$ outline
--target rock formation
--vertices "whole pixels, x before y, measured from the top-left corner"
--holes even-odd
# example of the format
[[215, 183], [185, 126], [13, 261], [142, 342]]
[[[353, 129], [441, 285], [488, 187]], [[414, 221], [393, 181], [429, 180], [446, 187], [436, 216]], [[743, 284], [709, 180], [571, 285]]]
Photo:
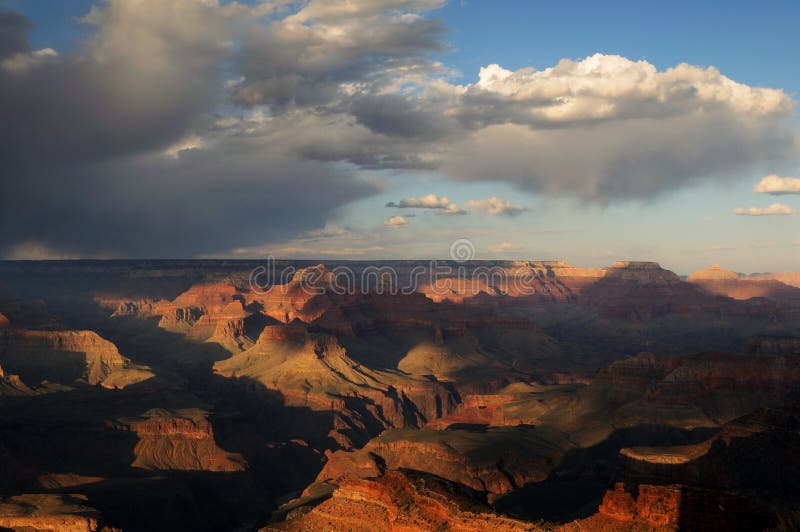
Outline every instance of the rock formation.
[[197, 410], [171, 411], [160, 409], [154, 409], [143, 414], [142, 419], [130, 422], [130, 428], [139, 439], [133, 451], [134, 457], [132, 466], [137, 468], [163, 470], [228, 471], [241, 471], [245, 469], [244, 459], [236, 454], [225, 452], [217, 446], [211, 425], [205, 412]]
[[753, 298], [767, 298], [792, 304], [800, 304], [800, 288], [782, 282], [775, 276], [764, 275], [752, 276], [743, 276], [731, 271], [722, 269], [718, 266], [713, 266], [709, 269], [696, 271], [687, 277], [687, 281], [701, 287], [705, 291], [711, 294], [726, 296], [739, 300], [747, 300]]
[[[71, 532], [96, 532], [102, 529], [99, 525], [102, 518], [97, 510], [88, 506], [86, 496], [77, 495], [36, 494], [23, 494], [0, 500], [0, 528], [5, 530], [24, 531]], [[109, 528], [102, 527], [103, 531], [112, 532]]]
[[335, 274], [327, 269], [323, 264], [297, 270], [289, 281], [283, 284], [275, 284], [262, 293], [250, 291], [247, 297], [247, 303], [255, 302], [263, 313], [282, 322], [288, 323], [296, 319], [306, 322], [313, 321], [332, 306], [332, 297], [341, 292], [344, 287], [335, 286], [336, 280]]
[[11, 320], [0, 328], [0, 493], [11, 517], [72, 515], [38, 496], [83, 492], [89, 499], [65, 501], [97, 514], [79, 516], [133, 530], [337, 529], [576, 530], [713, 530], [716, 520], [731, 529], [773, 527], [779, 514], [800, 507], [797, 408], [800, 397], [800, 314], [790, 276], [741, 275], [715, 268], [682, 279], [654, 263], [624, 261], [602, 269], [580, 269], [559, 261], [443, 262], [452, 272], [401, 291], [423, 263], [397, 260], [384, 269], [362, 262], [281, 261], [293, 273], [256, 289], [249, 282], [260, 261], [150, 261], [0, 264], [1, 312]]
[[709, 268], [704, 270], [698, 270], [689, 275], [686, 280], [690, 282], [703, 281], [725, 281], [738, 280], [742, 277], [738, 273], [728, 270], [722, 268], [718, 265], [714, 265]]
[[70, 385], [80, 380], [94, 386], [98, 384], [107, 387], [120, 388], [152, 377], [152, 373], [145, 367], [134, 366], [128, 359], [121, 356], [115, 345], [91, 331], [41, 331], [13, 329], [0, 333], [0, 362], [7, 371], [18, 375], [25, 381], [33, 384], [46, 380]]
[[340, 482], [344, 479], [371, 477], [380, 467], [424, 471], [463, 485], [485, 494], [497, 495], [507, 493], [527, 483], [544, 481], [563, 454], [562, 449], [540, 438], [534, 429], [529, 427], [504, 427], [482, 431], [462, 429], [444, 431], [416, 430], [388, 430], [357, 451], [338, 451], [332, 454], [316, 481]]
[[261, 531], [276, 530], [303, 531], [324, 529], [362, 531], [456, 530], [469, 531], [490, 530], [502, 532], [544, 530], [533, 524], [496, 515], [477, 494], [461, 486], [429, 476], [411, 475], [391, 471], [374, 479], [345, 481], [335, 488], [330, 498], [315, 506], [297, 506], [290, 512], [285, 521], [264, 527]]
[[800, 288], [800, 272], [783, 272], [779, 273], [766, 273], [752, 274], [747, 276], [747, 279], [758, 280], [774, 280], [790, 286]]
[[371, 369], [354, 361], [334, 336], [326, 334], [311, 333], [303, 324], [266, 326], [253, 347], [228, 359], [216, 363], [214, 369], [219, 374], [232, 379], [247, 380], [260, 384], [264, 390], [278, 392], [284, 405], [334, 413], [345, 417], [333, 425], [330, 436], [344, 446], [351, 447], [352, 432], [360, 434], [359, 439], [372, 435], [373, 431], [388, 427], [419, 426], [449, 410], [454, 402], [452, 395], [446, 388], [427, 379], [411, 377], [402, 373]]
[[[623, 483], [617, 483], [614, 488], [606, 493], [596, 515], [578, 522], [578, 530], [641, 530], [664, 531], [691, 530], [737, 530], [742, 531], [760, 529], [771, 524], [769, 517], [754, 511], [746, 498], [730, 492], [698, 489], [679, 485], [651, 485], [643, 484], [638, 486], [638, 495], [634, 498]], [[571, 526], [564, 526], [563, 530], [570, 530]]]

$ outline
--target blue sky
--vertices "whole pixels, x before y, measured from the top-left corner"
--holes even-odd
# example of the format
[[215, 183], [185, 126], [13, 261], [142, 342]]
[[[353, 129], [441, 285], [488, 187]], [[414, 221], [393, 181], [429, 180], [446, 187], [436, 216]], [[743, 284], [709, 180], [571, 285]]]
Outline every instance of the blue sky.
[[[800, 211], [800, 196], [771, 197], [752, 193], [752, 186], [765, 175], [799, 176], [798, 158], [792, 155], [727, 169], [725, 180], [701, 177], [654, 197], [595, 202], [569, 197], [548, 195], [493, 178], [463, 182], [435, 169], [405, 170], [357, 170], [380, 184], [380, 192], [336, 206], [323, 225], [329, 229], [354, 232], [347, 240], [318, 244], [328, 252], [351, 245], [356, 250], [351, 258], [406, 258], [445, 257], [450, 240], [464, 236], [476, 242], [477, 258], [565, 259], [584, 266], [606, 265], [616, 259], [656, 260], [682, 274], [715, 263], [740, 271], [797, 270], [800, 265], [800, 216], [736, 216], [731, 211], [738, 207], [763, 207], [778, 201]], [[800, 47], [797, 42], [798, 2], [546, 2], [515, 0], [457, 0], [422, 15], [429, 19], [442, 19], [448, 31], [444, 39], [449, 50], [430, 54], [455, 72], [448, 81], [458, 86], [476, 82], [480, 68], [495, 63], [511, 71], [529, 67], [539, 70], [554, 66], [561, 59], [581, 60], [598, 52], [648, 62], [661, 71], [682, 63], [719, 69], [723, 75], [747, 86], [781, 89], [797, 103], [800, 90]], [[0, 0], [0, 8], [22, 12], [37, 25], [30, 36], [32, 48], [53, 48], [65, 54], [81, 49], [77, 43], [92, 30], [76, 20], [97, 2], [90, 0]], [[440, 216], [429, 210], [401, 210], [384, 207], [387, 202], [430, 194], [445, 196], [457, 204], [496, 196], [530, 209], [519, 216]], [[303, 248], [303, 239], [288, 238], [260, 246], [243, 246], [247, 254]], [[383, 222], [392, 215], [407, 215], [408, 226], [387, 229]], [[796, 110], [789, 120], [797, 127], [800, 123]], [[309, 251], [288, 251], [302, 256]]]
[[750, 84], [782, 87], [794, 94], [800, 87], [800, 72], [790, 66], [798, 59], [797, 22], [800, 17], [800, 3], [790, 1], [759, 2], [729, 1], [696, 2], [679, 0], [668, 2], [641, 1], [583, 2], [551, 2], [516, 0], [501, 1], [473, 0], [465, 3], [454, 2], [444, 8], [444, 16], [452, 29], [452, 41], [458, 50], [451, 59], [467, 73], [477, 71], [478, 67], [502, 58], [502, 63], [512, 69], [530, 66], [540, 68], [552, 65], [562, 58], [580, 58], [599, 52], [622, 55], [631, 59], [645, 59], [661, 69], [683, 62], [705, 66], [715, 66], [734, 79]]

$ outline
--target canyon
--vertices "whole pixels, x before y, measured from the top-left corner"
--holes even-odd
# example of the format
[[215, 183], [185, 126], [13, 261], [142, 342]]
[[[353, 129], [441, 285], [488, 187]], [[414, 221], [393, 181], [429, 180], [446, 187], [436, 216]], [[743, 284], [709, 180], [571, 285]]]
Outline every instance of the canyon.
[[265, 266], [257, 260], [0, 262], [0, 527], [15, 530], [732, 530], [789, 529], [800, 519], [800, 492], [793, 482], [800, 470], [800, 273], [740, 274], [716, 266], [682, 277], [651, 262], [619, 261], [608, 267], [583, 269], [561, 261], [441, 262], [435, 265], [415, 261], [361, 262], [283, 261]]

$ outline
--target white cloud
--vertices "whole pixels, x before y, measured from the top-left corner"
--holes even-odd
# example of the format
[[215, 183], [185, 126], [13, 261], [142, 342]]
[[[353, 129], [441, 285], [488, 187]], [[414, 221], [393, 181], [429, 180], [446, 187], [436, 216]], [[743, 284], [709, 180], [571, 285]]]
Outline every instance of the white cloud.
[[[478, 82], [464, 87], [464, 113], [476, 113], [486, 123], [512, 122], [529, 124], [534, 127], [556, 127], [588, 122], [649, 117], [660, 118], [721, 108], [751, 116], [763, 116], [791, 111], [794, 102], [781, 90], [751, 87], [731, 80], [712, 67], [705, 69], [683, 63], [662, 72], [646, 61], [632, 61], [624, 57], [597, 53], [580, 61], [563, 59], [555, 66], [539, 71], [530, 67], [511, 72], [495, 64], [481, 69]], [[481, 103], [469, 109], [471, 103]], [[514, 114], [503, 113], [504, 108]]]
[[54, 50], [49, 48], [39, 50], [19, 53], [7, 59], [0, 61], [0, 67], [14, 73], [18, 73], [30, 68], [34, 67], [49, 59], [58, 58], [59, 54]]
[[409, 224], [408, 220], [403, 216], [393, 216], [385, 220], [384, 224], [385, 226], [394, 228], [404, 226]]
[[785, 204], [775, 203], [767, 207], [763, 207], [737, 208], [733, 210], [733, 213], [737, 215], [757, 216], [780, 215], [790, 215], [794, 213], [794, 210]]
[[451, 203], [447, 196], [440, 197], [435, 194], [430, 194], [417, 198], [410, 197], [402, 199], [398, 202], [390, 202], [386, 204], [387, 207], [404, 208], [416, 208], [439, 209], [444, 209], [449, 207]]
[[199, 149], [206, 147], [206, 140], [197, 135], [191, 135], [180, 140], [167, 148], [161, 153], [164, 157], [172, 159], [178, 159], [183, 152]]
[[482, 69], [476, 83], [459, 87], [447, 99], [446, 117], [456, 119], [462, 125], [461, 135], [444, 149], [441, 168], [455, 180], [508, 182], [526, 190], [556, 196], [570, 196], [593, 202], [605, 203], [627, 199], [650, 199], [707, 177], [720, 180], [732, 178], [738, 169], [747, 168], [757, 162], [793, 155], [799, 146], [790, 120], [795, 102], [782, 90], [753, 87], [735, 82], [712, 67], [704, 68], [683, 64], [661, 71], [647, 61], [634, 61], [618, 56], [597, 54], [580, 61], [564, 60], [542, 71], [529, 68], [511, 71], [493, 64]]
[[435, 194], [429, 194], [424, 196], [416, 198], [411, 197], [402, 199], [398, 202], [390, 202], [385, 205], [386, 207], [399, 208], [434, 209], [438, 214], [451, 215], [456, 215], [465, 214], [467, 213], [456, 204], [451, 202], [448, 197], [444, 196], [441, 197]]
[[525, 248], [524, 247], [510, 242], [502, 242], [501, 244], [488, 247], [488, 250], [493, 253], [511, 253], [521, 251]]
[[529, 208], [525, 206], [512, 204], [509, 200], [506, 200], [495, 197], [491, 197], [484, 200], [471, 200], [466, 203], [467, 207], [477, 209], [487, 214], [495, 216], [497, 215], [514, 216], [529, 210]]
[[437, 214], [446, 215], [463, 215], [468, 213], [465, 210], [461, 208], [458, 205], [450, 203], [445, 209], [436, 212]]
[[753, 191], [757, 193], [763, 193], [775, 195], [792, 194], [800, 194], [800, 179], [793, 177], [783, 177], [772, 174], [764, 177], [753, 187]]

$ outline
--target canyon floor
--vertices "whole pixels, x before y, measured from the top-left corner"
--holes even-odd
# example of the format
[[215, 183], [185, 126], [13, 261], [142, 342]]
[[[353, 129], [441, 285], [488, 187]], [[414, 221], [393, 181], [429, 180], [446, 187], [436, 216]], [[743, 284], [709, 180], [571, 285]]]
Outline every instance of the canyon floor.
[[800, 272], [744, 275], [715, 266], [682, 278], [652, 262], [618, 262], [606, 268], [581, 269], [559, 261], [439, 263], [434, 277], [430, 262], [291, 262], [153, 260], [0, 262], [0, 530], [84, 531], [205, 530], [559, 530], [796, 530], [800, 522]]

